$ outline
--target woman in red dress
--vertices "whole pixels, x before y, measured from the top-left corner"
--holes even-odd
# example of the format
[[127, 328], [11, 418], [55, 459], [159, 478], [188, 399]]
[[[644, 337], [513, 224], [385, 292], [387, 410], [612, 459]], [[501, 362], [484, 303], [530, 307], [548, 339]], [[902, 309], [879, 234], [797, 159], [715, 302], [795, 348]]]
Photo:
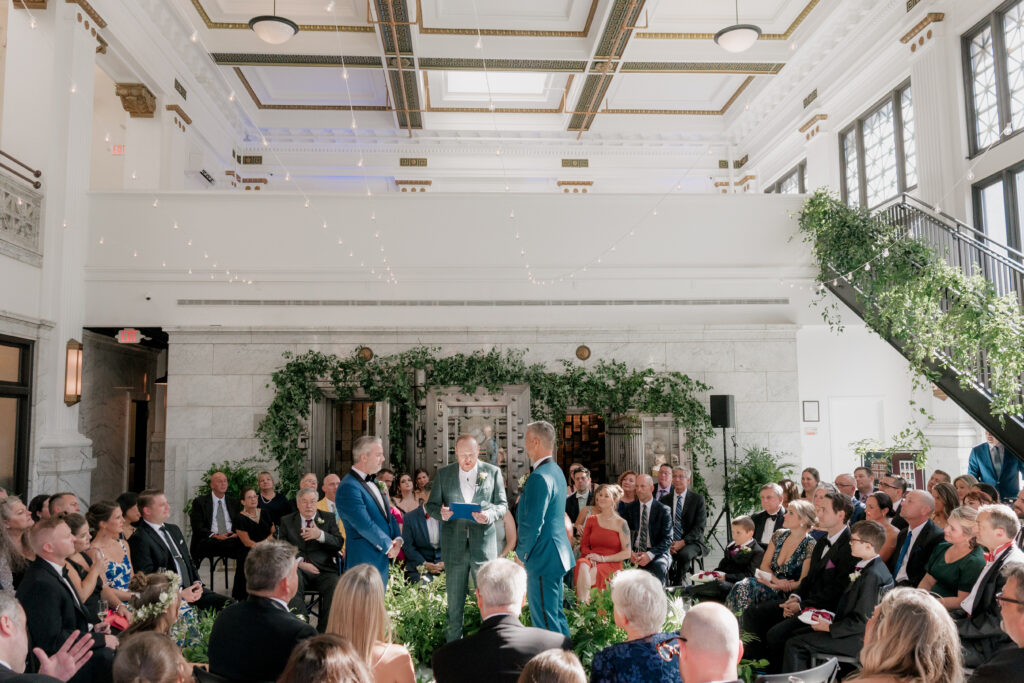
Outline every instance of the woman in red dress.
[[630, 556], [630, 535], [627, 523], [616, 511], [617, 503], [621, 495], [621, 489], [616, 485], [604, 484], [597, 488], [594, 498], [595, 512], [588, 517], [585, 524], [580, 545], [580, 556], [575, 569], [576, 591], [580, 603], [588, 603], [590, 599], [590, 591], [592, 587], [603, 589], [609, 577], [616, 572], [622, 569], [622, 561]]

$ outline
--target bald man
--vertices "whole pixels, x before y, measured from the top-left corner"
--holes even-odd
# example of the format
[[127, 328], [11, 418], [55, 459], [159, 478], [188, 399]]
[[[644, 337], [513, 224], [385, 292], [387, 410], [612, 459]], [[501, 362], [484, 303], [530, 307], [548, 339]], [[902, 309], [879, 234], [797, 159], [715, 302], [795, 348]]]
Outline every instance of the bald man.
[[332, 473], [325, 476], [321, 488], [325, 496], [319, 500], [317, 504], [317, 509], [336, 518], [343, 545], [342, 546], [342, 555], [344, 551], [345, 534], [344, 525], [340, 517], [337, 512], [335, 501], [337, 490], [341, 482], [340, 476]]
[[854, 507], [854, 512], [849, 523], [852, 524], [861, 521], [865, 518], [866, 510], [864, 503], [857, 499], [856, 495], [857, 491], [857, 484], [854, 475], [848, 473], [844, 473], [837, 476], [834, 481], [835, 485], [839, 492], [851, 497]]
[[735, 616], [720, 603], [704, 602], [695, 606], [687, 612], [680, 630], [679, 655], [679, 668], [681, 677], [686, 683], [739, 682], [737, 666], [743, 654], [743, 647], [740, 638], [739, 626]]

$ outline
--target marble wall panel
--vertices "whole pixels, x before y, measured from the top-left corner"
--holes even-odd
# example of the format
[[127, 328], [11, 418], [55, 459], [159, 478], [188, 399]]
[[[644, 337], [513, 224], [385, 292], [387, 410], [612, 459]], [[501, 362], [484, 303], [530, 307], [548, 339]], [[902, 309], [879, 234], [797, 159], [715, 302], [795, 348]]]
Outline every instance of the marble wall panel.
[[666, 344], [666, 363], [669, 368], [685, 372], [692, 370], [711, 372], [726, 372], [735, 370], [735, 348], [733, 342], [715, 341], [689, 341], [687, 342], [671, 342]]
[[[251, 406], [253, 394], [253, 376], [248, 374], [237, 375], [183, 376], [180, 381], [184, 385], [180, 391], [169, 391], [169, 405], [196, 406]], [[178, 377], [169, 381], [169, 389], [179, 383]], [[176, 400], [171, 401], [172, 394]]]
[[195, 407], [169, 406], [167, 412], [167, 433], [168, 441], [175, 438], [208, 438], [212, 436], [212, 425], [214, 409], [210, 407]]
[[174, 343], [169, 346], [168, 353], [168, 375], [207, 375], [213, 373], [213, 357], [214, 343]]
[[254, 438], [253, 417], [254, 409], [250, 407], [218, 407], [216, 411], [216, 416], [212, 424], [211, 436], [215, 438]]
[[791, 432], [799, 427], [799, 415], [797, 402], [746, 402], [737, 400], [736, 405], [736, 428], [738, 432]]
[[[704, 378], [705, 383], [711, 386], [710, 394], [732, 394], [739, 400], [748, 401], [766, 401], [766, 380], [765, 373], [755, 372], [707, 372]], [[795, 390], [791, 399], [796, 397]]]
[[796, 342], [792, 341], [740, 341], [734, 342], [735, 354], [735, 369], [739, 371], [796, 371]]
[[214, 348], [212, 374], [223, 375], [264, 374], [271, 373], [286, 364], [283, 354], [288, 351], [294, 352], [306, 349], [293, 344], [279, 344], [251, 343], [249, 344], [217, 344]]
[[792, 401], [797, 399], [798, 395], [798, 374], [795, 372], [765, 372], [766, 384], [766, 401]]

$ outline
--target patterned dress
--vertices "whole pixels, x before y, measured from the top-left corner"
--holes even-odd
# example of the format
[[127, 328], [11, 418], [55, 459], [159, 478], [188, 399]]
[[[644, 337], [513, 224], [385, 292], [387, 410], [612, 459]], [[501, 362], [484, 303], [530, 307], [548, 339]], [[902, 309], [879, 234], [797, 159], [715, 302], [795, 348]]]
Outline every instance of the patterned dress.
[[674, 657], [667, 662], [663, 661], [657, 651], [657, 644], [679, 635], [677, 631], [671, 633], [657, 633], [644, 638], [614, 644], [600, 651], [594, 656], [590, 683], [681, 683], [678, 658]]
[[[771, 541], [774, 547], [770, 568], [773, 574], [779, 579], [798, 580], [801, 574], [803, 564], [813, 551], [816, 542], [809, 534], [804, 537], [796, 549], [784, 564], [779, 564], [778, 559], [784, 543], [792, 531], [789, 529], [780, 529], [773, 534]], [[773, 600], [781, 600], [784, 596], [783, 592], [769, 587], [759, 582], [754, 578], [745, 578], [733, 586], [726, 599], [726, 605], [732, 612], [742, 612], [752, 605]]]

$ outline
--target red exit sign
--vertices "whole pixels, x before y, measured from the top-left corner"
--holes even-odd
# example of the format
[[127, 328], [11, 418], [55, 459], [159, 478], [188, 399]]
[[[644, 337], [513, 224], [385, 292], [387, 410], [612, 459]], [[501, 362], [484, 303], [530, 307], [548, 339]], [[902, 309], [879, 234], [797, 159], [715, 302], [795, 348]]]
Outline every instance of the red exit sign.
[[124, 155], [125, 151], [125, 144], [113, 144], [112, 147], [112, 155]]
[[139, 343], [141, 338], [140, 331], [136, 329], [125, 328], [118, 331], [117, 336], [118, 342], [124, 344], [135, 344]]

